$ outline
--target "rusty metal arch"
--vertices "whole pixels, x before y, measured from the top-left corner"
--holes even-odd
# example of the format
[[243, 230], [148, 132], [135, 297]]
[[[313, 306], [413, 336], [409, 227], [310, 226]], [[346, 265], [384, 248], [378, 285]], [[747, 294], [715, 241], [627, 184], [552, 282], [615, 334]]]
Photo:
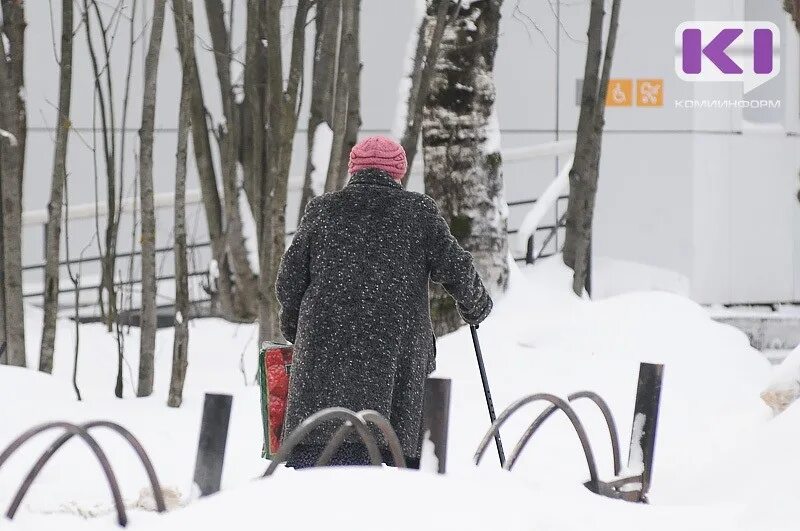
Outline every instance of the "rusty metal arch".
[[596, 485], [599, 481], [595, 459], [585, 430], [580, 420], [568, 402], [554, 395], [546, 393], [538, 393], [521, 398], [505, 409], [485, 434], [474, 456], [475, 465], [479, 464], [492, 438], [511, 415], [524, 406], [535, 401], [548, 401], [555, 407], [563, 411], [569, 418], [578, 436], [584, 452], [590, 475], [590, 483]]
[[[606, 422], [610, 437], [612, 447], [613, 457], [614, 475], [618, 476], [621, 470], [621, 461], [619, 439], [615, 422], [611, 411], [607, 403], [598, 394], [591, 391], [580, 391], [567, 396], [568, 403], [580, 399], [587, 399], [592, 401], [600, 410]], [[559, 409], [556, 405], [551, 405], [540, 414], [530, 425], [521, 437], [510, 455], [504, 467], [507, 470], [512, 470], [522, 451], [526, 446], [534, 434], [548, 418], [549, 418]]]
[[[371, 410], [364, 410], [357, 413], [364, 423], [368, 425], [374, 425], [379, 429], [386, 440], [389, 446], [395, 466], [399, 468], [406, 468], [405, 455], [404, 457], [402, 446], [395, 431], [387, 419], [378, 412]], [[327, 465], [346, 439], [355, 428], [350, 422], [346, 422], [336, 431], [328, 443], [317, 461], [316, 466], [322, 466]]]
[[303, 440], [322, 422], [333, 420], [349, 421], [357, 432], [367, 449], [372, 465], [379, 466], [382, 462], [382, 456], [375, 440], [365, 422], [354, 412], [345, 408], [334, 407], [319, 411], [306, 419], [283, 441], [278, 452], [273, 459], [262, 477], [267, 477], [273, 474], [279, 464], [286, 461], [294, 448]]
[[[166, 506], [160, 484], [151, 461], [140, 443], [131, 432], [118, 424], [108, 421], [93, 421], [79, 426], [87, 431], [96, 427], [104, 427], [117, 433], [127, 441], [141, 461], [150, 482], [158, 512], [166, 512]], [[43, 453], [27, 475], [16, 494], [7, 512], [8, 518], [13, 518], [36, 477], [53, 456], [76, 434], [68, 431], [54, 441], [48, 449]]]
[[[13, 441], [0, 455], [0, 470], [8, 459], [12, 455], [22, 446], [38, 434], [52, 429], [61, 428], [74, 435], [78, 435], [90, 448], [99, 462], [109, 484], [118, 518], [118, 524], [124, 528], [127, 524], [127, 516], [119, 485], [110, 463], [106, 455], [95, 439], [85, 428], [69, 422], [57, 421], [43, 424], [29, 429]], [[7, 513], [8, 518], [13, 518], [13, 513]]]

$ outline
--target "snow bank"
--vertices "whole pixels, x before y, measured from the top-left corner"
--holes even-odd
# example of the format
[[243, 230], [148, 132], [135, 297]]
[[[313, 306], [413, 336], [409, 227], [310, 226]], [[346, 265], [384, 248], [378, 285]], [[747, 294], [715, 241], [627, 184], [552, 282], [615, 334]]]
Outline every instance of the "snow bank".
[[[165, 407], [171, 358], [172, 330], [158, 331], [155, 394], [148, 399], [133, 399], [139, 340], [135, 328], [126, 334], [125, 397], [122, 401], [113, 397], [117, 350], [114, 338], [99, 325], [82, 325], [78, 380], [86, 401], [75, 402], [71, 388], [74, 329], [69, 321], [58, 322], [54, 377], [0, 366], [0, 447], [32, 424], [50, 419], [113, 419], [131, 429], [149, 451], [163, 484], [174, 488], [178, 499], [189, 506], [162, 517], [136, 508], [130, 512], [131, 529], [296, 527], [315, 529], [653, 529], [790, 529], [798, 522], [795, 505], [800, 458], [794, 449], [800, 434], [800, 409], [796, 405], [774, 420], [758, 396], [770, 380], [770, 366], [738, 330], [713, 322], [701, 307], [679, 296], [665, 293], [633, 293], [595, 302], [578, 299], [570, 291], [570, 274], [556, 257], [522, 270], [513, 265], [509, 291], [478, 331], [497, 410], [528, 393], [547, 391], [562, 395], [584, 388], [605, 396], [616, 418], [626, 459], [639, 362], [665, 363], [665, 378], [650, 507], [597, 498], [582, 487], [588, 475], [577, 438], [565, 419], [556, 414], [537, 435], [511, 474], [500, 472], [491, 450], [477, 470], [470, 461], [489, 422], [468, 328], [463, 328], [438, 342], [438, 375], [453, 379], [448, 476], [388, 469], [279, 470], [271, 479], [254, 481], [263, 471], [258, 389], [252, 385], [256, 364], [256, 327], [209, 319], [190, 323], [190, 352], [184, 404], [178, 411]], [[115, 526], [106, 485], [84, 446], [72, 442], [50, 463], [32, 490], [14, 525], [0, 524], [12, 530], [110, 529]], [[191, 481], [204, 391], [235, 395], [221, 494], [191, 501]], [[129, 448], [110, 433], [97, 433], [117, 472], [127, 503], [135, 506], [147, 479]], [[0, 470], [0, 510], [37, 456], [53, 436], [39, 438]], [[575, 406], [586, 425], [603, 479], [611, 476], [610, 446], [601, 415], [586, 403]], [[517, 414], [501, 432], [508, 452], [543, 405], [533, 405]], [[26, 319], [30, 366], [37, 351], [41, 314], [31, 310]], [[85, 521], [76, 512], [97, 515]]]

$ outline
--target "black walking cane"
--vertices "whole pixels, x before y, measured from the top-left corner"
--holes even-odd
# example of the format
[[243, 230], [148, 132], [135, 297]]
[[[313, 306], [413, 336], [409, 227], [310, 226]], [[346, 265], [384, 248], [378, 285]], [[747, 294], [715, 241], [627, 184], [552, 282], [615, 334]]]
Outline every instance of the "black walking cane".
[[[481, 378], [490, 418], [492, 425], [496, 420], [496, 416], [490, 391], [482, 354], [477, 335], [477, 327], [474, 325], [470, 325], [470, 329], [478, 363]], [[499, 432], [498, 430], [494, 436], [496, 443], [499, 459], [502, 467], [505, 463], [505, 456]]]

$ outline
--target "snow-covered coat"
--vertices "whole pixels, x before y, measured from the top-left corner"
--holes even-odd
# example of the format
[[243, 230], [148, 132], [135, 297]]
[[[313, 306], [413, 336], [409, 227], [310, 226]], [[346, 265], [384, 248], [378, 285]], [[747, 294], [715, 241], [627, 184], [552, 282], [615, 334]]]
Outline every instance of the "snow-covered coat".
[[[426, 195], [407, 191], [382, 170], [368, 169], [354, 174], [343, 190], [322, 195], [309, 202], [294, 239], [282, 259], [276, 283], [282, 333], [295, 347], [284, 432], [288, 433], [310, 415], [322, 409], [336, 406], [358, 411], [372, 408], [388, 418], [397, 432], [406, 456], [418, 457], [425, 377], [435, 368], [435, 345], [429, 309], [428, 280], [441, 283], [454, 298], [464, 320], [472, 325], [481, 322], [492, 310], [492, 301], [473, 266], [472, 256], [457, 243], [434, 201]], [[337, 427], [335, 422], [313, 432], [306, 443], [325, 443]]]

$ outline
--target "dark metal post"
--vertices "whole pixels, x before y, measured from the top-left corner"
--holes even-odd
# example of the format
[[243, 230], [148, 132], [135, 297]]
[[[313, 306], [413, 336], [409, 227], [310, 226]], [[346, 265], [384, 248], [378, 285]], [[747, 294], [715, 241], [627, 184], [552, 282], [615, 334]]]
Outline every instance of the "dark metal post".
[[534, 254], [534, 239], [533, 234], [527, 239], [526, 259], [525, 257], [526, 264], [533, 264], [535, 259]]
[[[644, 501], [651, 482], [657, 426], [664, 367], [660, 364], [641, 363], [640, 367], [633, 422], [631, 438], [631, 450], [629, 456], [629, 466], [642, 466], [642, 481], [641, 496]], [[641, 448], [642, 463], [631, 463], [630, 460], [634, 453], [634, 448], [637, 454]]]
[[[470, 327], [473, 343], [475, 350], [483, 387], [490, 419], [492, 426], [496, 420], [496, 416], [490, 391], [481, 350], [477, 335], [477, 326], [471, 325]], [[505, 457], [500, 435], [498, 430], [494, 435], [501, 467], [505, 465]]]
[[194, 481], [200, 489], [202, 497], [218, 492], [220, 488], [227, 437], [232, 403], [232, 395], [206, 394], [204, 404], [194, 476]]
[[428, 378], [426, 381], [424, 397], [423, 434], [428, 433], [431, 441], [434, 445], [434, 452], [438, 461], [438, 473], [442, 474], [446, 473], [446, 466], [450, 402], [451, 380], [440, 378]]

